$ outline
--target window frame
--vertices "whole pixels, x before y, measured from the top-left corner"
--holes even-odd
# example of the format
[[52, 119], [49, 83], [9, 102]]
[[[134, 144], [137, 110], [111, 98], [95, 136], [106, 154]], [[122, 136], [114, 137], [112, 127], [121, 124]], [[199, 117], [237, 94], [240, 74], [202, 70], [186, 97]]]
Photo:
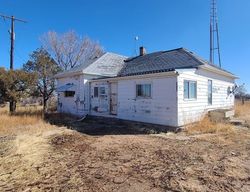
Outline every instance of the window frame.
[[[184, 80], [183, 83], [183, 99], [186, 100], [190, 101], [191, 100], [197, 100], [197, 81], [193, 80]], [[191, 97], [190, 91], [191, 89], [190, 90], [190, 85], [191, 83], [195, 84], [195, 97]], [[185, 92], [185, 83], [188, 83], [188, 93], [186, 98], [185, 94], [186, 96]]]
[[[100, 86], [99, 89], [99, 96], [107, 95], [106, 94], [106, 88], [104, 86]], [[104, 93], [101, 92], [104, 90]]]
[[[136, 98], [141, 99], [151, 99], [152, 97], [152, 83], [137, 83], [136, 86], [135, 91], [136, 89], [136, 95], [135, 93], [136, 97]], [[149, 86], [150, 87], [149, 96], [148, 96], [142, 91], [144, 90], [143, 86]], [[142, 95], [139, 95], [138, 92], [138, 88], [139, 86], [143, 87], [141, 89]]]

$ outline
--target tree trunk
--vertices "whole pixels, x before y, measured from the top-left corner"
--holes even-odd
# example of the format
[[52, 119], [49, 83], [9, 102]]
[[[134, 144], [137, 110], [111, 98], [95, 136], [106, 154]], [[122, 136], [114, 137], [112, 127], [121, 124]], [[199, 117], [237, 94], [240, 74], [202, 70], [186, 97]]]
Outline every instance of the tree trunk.
[[16, 102], [12, 100], [12, 101], [9, 102], [9, 109], [10, 113], [14, 113], [16, 110]]
[[245, 104], [245, 100], [244, 96], [241, 97], [242, 103], [243, 106]]
[[47, 112], [47, 100], [44, 96], [43, 101], [43, 113], [46, 114]]

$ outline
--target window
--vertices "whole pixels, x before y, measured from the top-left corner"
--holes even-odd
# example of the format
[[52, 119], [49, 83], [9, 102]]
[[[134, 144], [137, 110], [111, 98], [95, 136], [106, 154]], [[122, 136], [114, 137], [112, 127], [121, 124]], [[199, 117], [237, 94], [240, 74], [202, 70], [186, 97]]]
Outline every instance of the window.
[[187, 99], [196, 99], [197, 97], [197, 82], [195, 81], [189, 81], [185, 80], [184, 83], [184, 98]]
[[66, 97], [74, 97], [75, 93], [75, 91], [66, 91], [64, 92], [65, 96]]
[[94, 97], [98, 97], [98, 87], [94, 87]]
[[212, 105], [212, 80], [208, 80], [208, 104], [211, 105]]
[[137, 84], [136, 87], [136, 97], [142, 97], [147, 98], [151, 97], [151, 84]]
[[105, 87], [100, 87], [100, 95], [105, 95]]

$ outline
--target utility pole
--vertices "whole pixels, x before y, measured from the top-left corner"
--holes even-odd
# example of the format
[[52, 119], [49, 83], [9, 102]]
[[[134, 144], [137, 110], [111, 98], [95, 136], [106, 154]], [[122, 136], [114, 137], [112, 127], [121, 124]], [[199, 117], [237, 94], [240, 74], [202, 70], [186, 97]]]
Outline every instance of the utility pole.
[[12, 70], [15, 68], [13, 67], [14, 61], [14, 16], [12, 16], [11, 19], [11, 29], [10, 34], [11, 38], [10, 36], [11, 41], [10, 52], [10, 70]]
[[4, 18], [5, 19], [10, 19], [11, 21], [10, 39], [10, 45], [11, 43], [10, 48], [10, 70], [13, 70], [14, 68], [14, 42], [15, 38], [14, 27], [14, 22], [17, 21], [25, 23], [27, 22], [21, 19], [16, 18], [13, 16], [8, 16], [1, 14], [0, 13], [0, 17]]
[[211, 0], [211, 4], [210, 21], [210, 63], [213, 64], [215, 63], [215, 51], [217, 50], [219, 65], [220, 68], [221, 66], [220, 47], [219, 42], [219, 37], [218, 22], [217, 9], [217, 5], [216, 0]]
[[[5, 19], [10, 19], [11, 21], [10, 39], [10, 70], [13, 70], [14, 68], [14, 42], [15, 38], [14, 27], [14, 22], [17, 21], [21, 22], [26, 23], [26, 21], [19, 19], [18, 19], [13, 16], [8, 16], [1, 14], [0, 13], [0, 17], [1, 17]], [[12, 100], [11, 102], [10, 100], [9, 108], [10, 112], [14, 112], [16, 108], [16, 102]]]

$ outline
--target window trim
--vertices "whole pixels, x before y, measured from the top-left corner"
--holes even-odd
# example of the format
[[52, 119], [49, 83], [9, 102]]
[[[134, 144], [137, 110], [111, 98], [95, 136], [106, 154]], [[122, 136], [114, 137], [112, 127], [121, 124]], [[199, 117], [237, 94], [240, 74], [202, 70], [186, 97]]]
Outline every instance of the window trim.
[[[136, 83], [135, 89], [135, 93], [136, 99], [152, 99], [152, 83]], [[138, 91], [137, 92], [138, 88], [139, 85], [150, 85], [150, 96], [139, 96], [137, 95]]]
[[[186, 78], [183, 82], [183, 99], [186, 101], [196, 101], [197, 99], [197, 86], [198, 88], [197, 83], [198, 85], [197, 81], [193, 80], [186, 80]], [[195, 92], [196, 90], [195, 94], [195, 97], [194, 98], [190, 98], [190, 85], [189, 87], [190, 82], [195, 83], [196, 87]], [[188, 98], [185, 98], [185, 82], [188, 82]]]

